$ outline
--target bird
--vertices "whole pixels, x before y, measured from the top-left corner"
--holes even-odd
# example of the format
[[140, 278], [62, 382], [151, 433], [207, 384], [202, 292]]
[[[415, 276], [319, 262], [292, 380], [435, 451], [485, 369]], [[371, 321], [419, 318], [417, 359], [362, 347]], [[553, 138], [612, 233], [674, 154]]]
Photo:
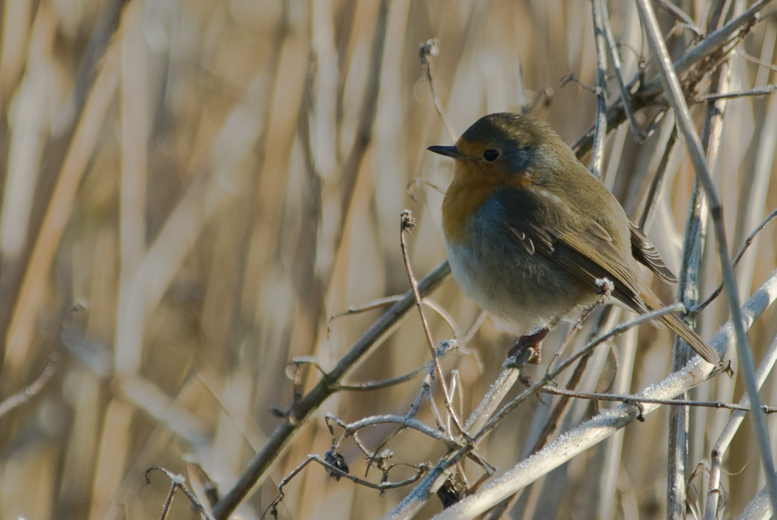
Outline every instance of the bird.
[[[538, 349], [547, 332], [563, 320], [573, 321], [602, 299], [602, 281], [609, 280], [609, 294], [613, 302], [642, 315], [664, 308], [664, 304], [649, 288], [649, 270], [670, 284], [678, 283], [646, 234], [630, 219], [614, 195], [588, 171], [550, 125], [529, 115], [510, 113], [493, 113], [480, 118], [465, 131], [453, 146], [430, 146], [429, 151], [455, 159], [454, 175], [442, 202], [442, 226], [446, 250], [453, 277], [464, 292], [492, 316], [524, 334], [518, 342]], [[709, 363], [720, 365], [719, 355], [675, 313], [662, 315], [658, 320], [684, 340]]]

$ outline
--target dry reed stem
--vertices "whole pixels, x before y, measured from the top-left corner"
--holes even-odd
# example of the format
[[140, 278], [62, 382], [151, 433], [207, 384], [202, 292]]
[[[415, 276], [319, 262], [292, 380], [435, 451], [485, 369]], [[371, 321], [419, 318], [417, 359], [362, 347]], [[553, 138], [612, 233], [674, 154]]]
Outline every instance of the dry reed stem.
[[[451, 170], [425, 150], [488, 112], [532, 110], [572, 142], [596, 117], [596, 96], [574, 85], [558, 88], [558, 79], [571, 73], [585, 85], [598, 85], [591, 3], [512, 1], [327, 0], [312, 2], [257, 0], [165, 2], [137, 0], [13, 2], [4, 3], [0, 28], [0, 314], [4, 343], [0, 403], [34, 380], [46, 364], [61, 316], [77, 297], [85, 297], [90, 310], [66, 332], [57, 371], [36, 396], [4, 414], [0, 426], [0, 518], [157, 518], [170, 486], [157, 477], [146, 486], [143, 473], [154, 465], [182, 475], [193, 460], [226, 497], [240, 481], [230, 506], [246, 517], [258, 517], [277, 496], [277, 483], [312, 454], [323, 455], [331, 446], [326, 413], [352, 425], [376, 416], [407, 413], [430, 429], [446, 421], [430, 400], [431, 382], [396, 376], [428, 373], [428, 352], [415, 315], [402, 327], [400, 316], [371, 310], [326, 322], [331, 314], [408, 288], [396, 237], [396, 214], [408, 207], [418, 222], [407, 242], [410, 262], [418, 273], [429, 273], [445, 259], [438, 218], [441, 194], [425, 186], [447, 187]], [[610, 94], [633, 98], [632, 127], [653, 134], [643, 143], [635, 142], [615, 99], [608, 110], [601, 177], [632, 215], [645, 206], [648, 234], [676, 273], [692, 175], [681, 144], [664, 153], [673, 122], [632, 81], [642, 75], [652, 94], [661, 91], [652, 66], [645, 64], [635, 4], [597, 1], [610, 9], [601, 20], [610, 59], [619, 54], [623, 88], [612, 74], [605, 77]], [[661, 412], [617, 434], [537, 482], [505, 507], [514, 518], [566, 518], [574, 514], [610, 520], [620, 514], [645, 516], [665, 506], [666, 414]], [[731, 89], [740, 95], [773, 92], [777, 30], [773, 15], [752, 23], [775, 3], [746, 1], [742, 18], [723, 12], [723, 29], [699, 40], [706, 14], [721, 2], [671, 3], [688, 11], [658, 11], [662, 34], [681, 73], [699, 86], [687, 99], [700, 116], [710, 68], [722, 61], [717, 49], [729, 50]], [[728, 98], [716, 176], [734, 249], [777, 204], [773, 153], [775, 100], [770, 95]], [[548, 421], [563, 435], [591, 416], [590, 402], [572, 398], [555, 420], [550, 408], [563, 398], [544, 396], [523, 401], [457, 470], [473, 489], [489, 484], [489, 463], [498, 477], [530, 451]], [[329, 478], [316, 463], [285, 486], [280, 518], [380, 518], [403, 500], [410, 488], [377, 491]], [[668, 333], [644, 327], [596, 354], [580, 379], [580, 392], [594, 394], [614, 378], [622, 394], [664, 378], [669, 371]], [[455, 409], [481, 427], [492, 413], [473, 412], [502, 368], [504, 341], [487, 319], [458, 339], [477, 355], [441, 357], [443, 375], [455, 374]], [[358, 431], [359, 446], [343, 442], [342, 454], [355, 476], [370, 465], [435, 462], [447, 447], [394, 423], [381, 423]], [[723, 515], [737, 516], [760, 487], [757, 449], [742, 431], [714, 466], [729, 497]], [[481, 323], [482, 315], [452, 283], [440, 284], [434, 300], [450, 319], [426, 312], [431, 335], [439, 341], [452, 338], [448, 323]], [[690, 410], [688, 468], [707, 460], [732, 411]], [[767, 227], [752, 244], [736, 274], [743, 298], [775, 269], [775, 234]], [[741, 382], [720, 376], [694, 390], [692, 400], [736, 402]], [[719, 298], [696, 316], [703, 337], [711, 338], [728, 314]], [[699, 295], [712, 294], [721, 277], [709, 246], [703, 252]], [[748, 332], [758, 360], [777, 331], [766, 316]], [[436, 37], [440, 51], [433, 61], [434, 99], [417, 45]], [[286, 365], [293, 359], [313, 360], [320, 369], [304, 368], [286, 378]], [[777, 382], [768, 376], [761, 389], [765, 403], [776, 404]], [[695, 512], [702, 509], [692, 490], [710, 488], [703, 474], [687, 487]], [[187, 500], [175, 500], [168, 518], [191, 518]], [[394, 467], [392, 482], [412, 477], [415, 470]], [[274, 415], [269, 409], [298, 411], [298, 422]], [[662, 180], [650, 203], [643, 200], [653, 178]], [[434, 498], [418, 516], [431, 517], [440, 509]], [[549, 352], [567, 332], [560, 330], [547, 338]], [[423, 186], [409, 199], [405, 187], [419, 178]], [[586, 339], [578, 333], [566, 352], [578, 351]], [[351, 381], [365, 381], [372, 391], [349, 390]], [[564, 388], [572, 373], [557, 377]]]

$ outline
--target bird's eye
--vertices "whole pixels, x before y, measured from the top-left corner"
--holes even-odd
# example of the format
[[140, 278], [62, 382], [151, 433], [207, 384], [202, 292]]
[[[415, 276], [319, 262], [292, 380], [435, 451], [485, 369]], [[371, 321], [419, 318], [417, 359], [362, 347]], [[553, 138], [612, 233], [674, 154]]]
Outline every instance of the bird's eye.
[[497, 150], [493, 149], [489, 149], [484, 152], [483, 156], [486, 160], [490, 162], [495, 160], [499, 157], [499, 152]]

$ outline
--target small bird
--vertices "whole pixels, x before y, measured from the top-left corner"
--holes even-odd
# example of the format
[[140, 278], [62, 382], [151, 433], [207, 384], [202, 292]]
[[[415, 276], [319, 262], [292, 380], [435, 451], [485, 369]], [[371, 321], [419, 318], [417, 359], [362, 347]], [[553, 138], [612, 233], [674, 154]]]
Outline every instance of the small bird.
[[[433, 146], [427, 149], [456, 160], [454, 176], [443, 200], [442, 219], [447, 254], [454, 278], [466, 294], [492, 315], [514, 325], [524, 336], [519, 343], [538, 348], [547, 331], [564, 319], [574, 319], [601, 299], [603, 278], [611, 282], [611, 295], [617, 303], [641, 315], [665, 307], [648, 286], [648, 274], [641, 264], [670, 284], [678, 282], [646, 235], [627, 215], [617, 200], [577, 159], [572, 151], [548, 124], [530, 116], [510, 113], [494, 113], [481, 118], [465, 131], [454, 146]], [[719, 355], [674, 313], [659, 318], [709, 363], [720, 365]]]

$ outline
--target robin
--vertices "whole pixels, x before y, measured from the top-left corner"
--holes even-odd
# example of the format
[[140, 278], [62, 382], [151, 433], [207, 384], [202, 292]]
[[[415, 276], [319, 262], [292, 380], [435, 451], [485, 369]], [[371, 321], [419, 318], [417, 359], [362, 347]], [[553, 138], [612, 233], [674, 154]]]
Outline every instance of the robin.
[[[466, 130], [454, 146], [431, 146], [428, 150], [455, 159], [454, 177], [443, 200], [442, 218], [446, 249], [454, 278], [466, 294], [492, 315], [514, 325], [524, 336], [519, 343], [538, 348], [547, 331], [566, 318], [574, 319], [601, 299], [601, 285], [605, 279], [611, 283], [611, 295], [615, 302], [639, 314], [645, 314], [665, 306], [648, 287], [648, 275], [643, 265], [668, 283], [678, 282], [644, 232], [630, 220], [617, 200], [577, 159], [572, 151], [549, 125], [528, 115], [497, 113], [483, 117]], [[708, 362], [718, 365], [720, 356], [674, 313], [658, 318]]]

